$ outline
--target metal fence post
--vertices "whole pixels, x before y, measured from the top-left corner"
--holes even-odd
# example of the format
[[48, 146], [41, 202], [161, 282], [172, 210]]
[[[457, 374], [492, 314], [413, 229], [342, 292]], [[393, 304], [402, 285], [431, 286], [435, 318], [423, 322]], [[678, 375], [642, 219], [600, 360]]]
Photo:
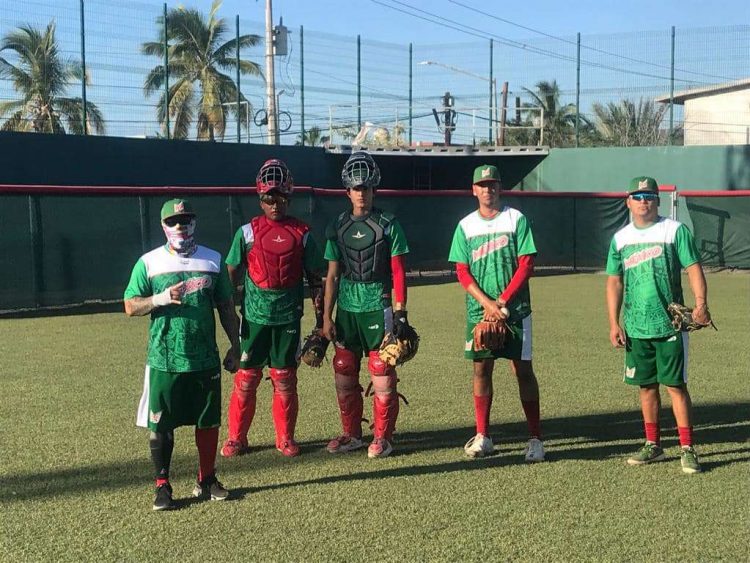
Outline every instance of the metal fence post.
[[163, 6], [164, 22], [163, 30], [164, 34], [164, 89], [165, 99], [164, 103], [165, 119], [165, 126], [166, 138], [170, 140], [170, 127], [169, 104], [169, 78], [168, 31], [168, 24], [167, 5], [165, 1]]
[[[239, 13], [236, 16], [236, 64], [237, 68], [236, 73], [236, 86], [237, 94], [236, 99], [237, 107], [236, 105], [237, 115], [237, 143], [241, 144], [241, 91], [240, 86], [241, 82], [240, 73], [240, 28]], [[248, 106], [248, 112], [249, 110], [249, 104]]]
[[362, 125], [361, 114], [361, 39], [360, 35], [357, 35], [357, 112], [358, 126], [361, 130]]
[[673, 118], [674, 96], [674, 80], [675, 58], [675, 26], [671, 26], [671, 54], [670, 77], [670, 92], [669, 115], [669, 133], [668, 144], [673, 145]]
[[140, 231], [142, 250], [145, 254], [150, 248], [150, 231], [148, 219], [148, 201], [142, 196], [138, 196], [139, 208], [139, 213]]
[[489, 60], [489, 90], [490, 94], [489, 113], [489, 126], [488, 139], [491, 145], [495, 144], [493, 140], [493, 102], [494, 98], [493, 83], [493, 60], [494, 42], [492, 38], [490, 39]]
[[87, 103], [86, 80], [85, 40], [85, 30], [84, 7], [84, 0], [80, 0], [80, 25], [81, 47], [81, 56], [82, 76], [81, 80], [82, 92], [82, 117], [83, 135], [88, 135], [87, 116]]
[[581, 33], [579, 32], [577, 36], [576, 45], [577, 43], [576, 62], [576, 148], [578, 148], [580, 139], [581, 117]]
[[28, 196], [29, 220], [29, 226], [31, 253], [32, 281], [32, 291], [34, 307], [39, 307], [43, 305], [43, 300], [41, 296], [44, 290], [43, 270], [42, 243], [39, 196], [31, 195]]
[[[301, 117], [300, 121], [301, 133], [301, 145], [305, 147], [305, 117], [304, 72], [304, 30], [302, 24], [300, 27], [300, 83], [301, 105]], [[328, 142], [332, 142], [331, 137]]]
[[411, 147], [412, 141], [413, 117], [413, 45], [411, 42], [409, 45], [409, 132], [408, 134], [409, 144]]

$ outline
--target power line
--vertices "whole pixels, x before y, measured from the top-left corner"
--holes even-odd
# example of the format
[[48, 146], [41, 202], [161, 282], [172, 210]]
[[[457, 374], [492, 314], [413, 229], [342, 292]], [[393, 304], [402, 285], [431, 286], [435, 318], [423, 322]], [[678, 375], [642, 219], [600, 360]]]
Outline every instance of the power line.
[[[506, 38], [497, 35], [486, 31], [463, 24], [447, 23], [449, 20], [441, 16], [409, 5], [398, 0], [388, 0], [424, 14], [430, 17], [422, 16], [399, 8], [379, 0], [370, 0], [375, 3], [388, 8], [422, 20], [456, 30], [463, 33], [484, 39], [493, 39], [504, 45], [561, 60], [576, 62], [576, 58], [560, 54]], [[664, 76], [652, 74], [615, 67], [582, 59], [581, 63], [588, 66], [634, 75], [663, 80], [670, 80]], [[682, 79], [675, 79], [675, 81], [691, 84], [695, 84], [698, 82]], [[436, 18], [444, 21], [438, 21], [429, 18]]]
[[[537, 29], [522, 25], [512, 21], [495, 15], [465, 4], [456, 0], [447, 0], [466, 9], [508, 24], [550, 38], [572, 45], [577, 45], [577, 42], [547, 33]], [[633, 58], [593, 47], [587, 45], [581, 44], [581, 47], [592, 51], [611, 56], [632, 62], [650, 65], [656, 67], [671, 70], [670, 66], [643, 60]], [[683, 69], [675, 68], [675, 70], [683, 73], [725, 80], [735, 80], [727, 77], [698, 72], [690, 71]]]

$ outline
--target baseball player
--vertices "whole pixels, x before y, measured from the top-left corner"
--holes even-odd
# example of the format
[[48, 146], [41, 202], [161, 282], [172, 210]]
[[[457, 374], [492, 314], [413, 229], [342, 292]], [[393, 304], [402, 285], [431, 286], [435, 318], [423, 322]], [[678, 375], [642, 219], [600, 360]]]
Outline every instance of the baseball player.
[[[685, 224], [658, 215], [659, 195], [657, 183], [653, 178], [642, 176], [631, 180], [628, 191], [627, 206], [631, 214], [631, 223], [617, 232], [610, 245], [606, 269], [608, 275], [606, 291], [610, 341], [614, 347], [625, 348], [624, 382], [638, 386], [646, 439], [645, 445], [626, 461], [630, 465], [642, 465], [662, 460], [666, 457], [660, 441], [659, 411], [660, 405], [660, 384], [667, 387], [678, 429], [682, 471], [691, 474], [702, 472], [693, 446], [692, 403], [687, 387], [687, 367], [688, 335], [674, 330], [666, 307], [672, 302], [682, 303], [681, 270], [685, 269], [695, 300], [694, 319], [703, 326], [710, 323], [707, 301], [707, 285], [693, 236]], [[620, 322], [620, 310], [624, 309], [622, 326]]]
[[143, 393], [139, 406], [137, 424], [150, 429], [150, 451], [156, 474], [156, 493], [153, 510], [166, 510], [174, 508], [169, 472], [174, 443], [174, 429], [179, 426], [194, 425], [199, 458], [198, 481], [193, 491], [193, 496], [224, 501], [230, 494], [217, 479], [215, 473], [215, 462], [221, 416], [221, 370], [215, 334], [214, 305], [218, 311], [221, 324], [232, 345], [223, 364], [228, 371], [234, 371], [238, 360], [239, 344], [229, 278], [219, 253], [195, 243], [196, 215], [189, 200], [173, 199], [165, 203], [161, 210], [161, 224], [168, 243], [145, 254], [137, 261], [124, 294], [125, 313], [129, 316], [151, 315], [150, 334]]
[[273, 158], [264, 163], [255, 180], [263, 213], [238, 229], [226, 260], [230, 276], [235, 286], [244, 284], [244, 298], [241, 331], [241, 350], [240, 367], [235, 376], [228, 412], [228, 437], [221, 450], [222, 456], [231, 457], [244, 454], [248, 447], [248, 432], [255, 414], [257, 390], [262, 379], [264, 366], [268, 366], [273, 389], [272, 412], [276, 436], [276, 449], [287, 457], [299, 456], [300, 450], [294, 439], [298, 410], [297, 375], [297, 356], [300, 340], [300, 322], [303, 312], [303, 272], [307, 278], [317, 319], [322, 316], [322, 273], [324, 265], [321, 253], [306, 224], [288, 215], [287, 211], [293, 188], [293, 177], [284, 162]]
[[[371, 156], [363, 152], [355, 152], [347, 161], [342, 172], [342, 181], [352, 206], [351, 210], [341, 214], [327, 227], [325, 257], [329, 261], [325, 295], [323, 334], [335, 344], [334, 367], [336, 393], [344, 433], [327, 443], [327, 451], [334, 454], [352, 451], [363, 447], [361, 423], [363, 411], [363, 390], [358, 381], [362, 355], [367, 358], [374, 396], [373, 401], [374, 437], [368, 449], [368, 458], [387, 457], [392, 451], [392, 438], [399, 409], [396, 372], [378, 357], [378, 349], [386, 332], [391, 331], [397, 336], [408, 326], [406, 307], [407, 296], [404, 257], [409, 251], [403, 230], [393, 215], [373, 207], [374, 192], [380, 181], [380, 171]], [[338, 301], [335, 323], [332, 319], [334, 304]], [[395, 302], [391, 304], [391, 291]]]
[[[500, 199], [501, 181], [498, 169], [490, 164], [476, 167], [473, 177], [472, 191], [478, 202], [478, 209], [462, 219], [456, 228], [448, 260], [456, 264], [458, 280], [466, 292], [467, 321], [464, 356], [473, 361], [473, 389], [476, 425], [476, 435], [465, 444], [464, 451], [469, 457], [482, 457], [493, 453], [494, 447], [489, 432], [489, 421], [493, 395], [492, 377], [495, 359], [501, 357], [508, 358], [518, 384], [521, 403], [526, 417], [530, 436], [525, 452], [525, 461], [530, 462], [543, 462], [545, 455], [541, 433], [538, 383], [532, 365], [531, 344], [532, 330], [530, 296], [528, 281], [532, 274], [536, 249], [531, 230], [525, 216], [515, 209], [502, 205]], [[504, 345], [500, 350], [474, 350], [473, 328], [484, 318], [491, 320], [506, 320], [509, 332]]]

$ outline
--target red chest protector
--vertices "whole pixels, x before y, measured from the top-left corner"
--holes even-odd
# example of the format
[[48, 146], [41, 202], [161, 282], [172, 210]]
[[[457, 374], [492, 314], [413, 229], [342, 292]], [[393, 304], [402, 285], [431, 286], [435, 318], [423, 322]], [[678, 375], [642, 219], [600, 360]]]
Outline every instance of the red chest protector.
[[310, 229], [307, 225], [296, 219], [289, 217], [281, 221], [270, 221], [264, 215], [252, 219], [250, 223], [253, 234], [253, 244], [247, 255], [248, 274], [251, 279], [260, 289], [281, 289], [294, 287], [300, 282], [303, 270], [304, 238]]

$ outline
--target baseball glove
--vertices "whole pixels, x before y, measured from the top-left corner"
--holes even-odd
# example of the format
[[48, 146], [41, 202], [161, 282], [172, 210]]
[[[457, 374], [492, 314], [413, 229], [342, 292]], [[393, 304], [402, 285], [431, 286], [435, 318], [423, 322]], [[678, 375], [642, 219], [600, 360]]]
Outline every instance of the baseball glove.
[[306, 364], [311, 367], [316, 368], [320, 367], [327, 351], [330, 341], [321, 334], [318, 329], [314, 329], [304, 340], [300, 353], [300, 359]]
[[417, 353], [420, 339], [413, 327], [407, 324], [400, 329], [398, 338], [393, 332], [388, 332], [384, 337], [379, 349], [379, 358], [385, 363], [390, 366], [395, 366], [400, 365], [412, 359]]
[[693, 309], [687, 307], [678, 303], [670, 303], [668, 306], [668, 313], [672, 320], [672, 324], [675, 330], [683, 332], [690, 332], [704, 328], [708, 326], [713, 326], [714, 330], [718, 330], [709, 315], [708, 323], [700, 323], [693, 318]]
[[502, 349], [505, 343], [506, 337], [508, 330], [507, 325], [505, 320], [489, 320], [485, 319], [476, 324], [473, 330], [474, 344], [474, 351], [480, 351], [485, 350], [498, 351]]

